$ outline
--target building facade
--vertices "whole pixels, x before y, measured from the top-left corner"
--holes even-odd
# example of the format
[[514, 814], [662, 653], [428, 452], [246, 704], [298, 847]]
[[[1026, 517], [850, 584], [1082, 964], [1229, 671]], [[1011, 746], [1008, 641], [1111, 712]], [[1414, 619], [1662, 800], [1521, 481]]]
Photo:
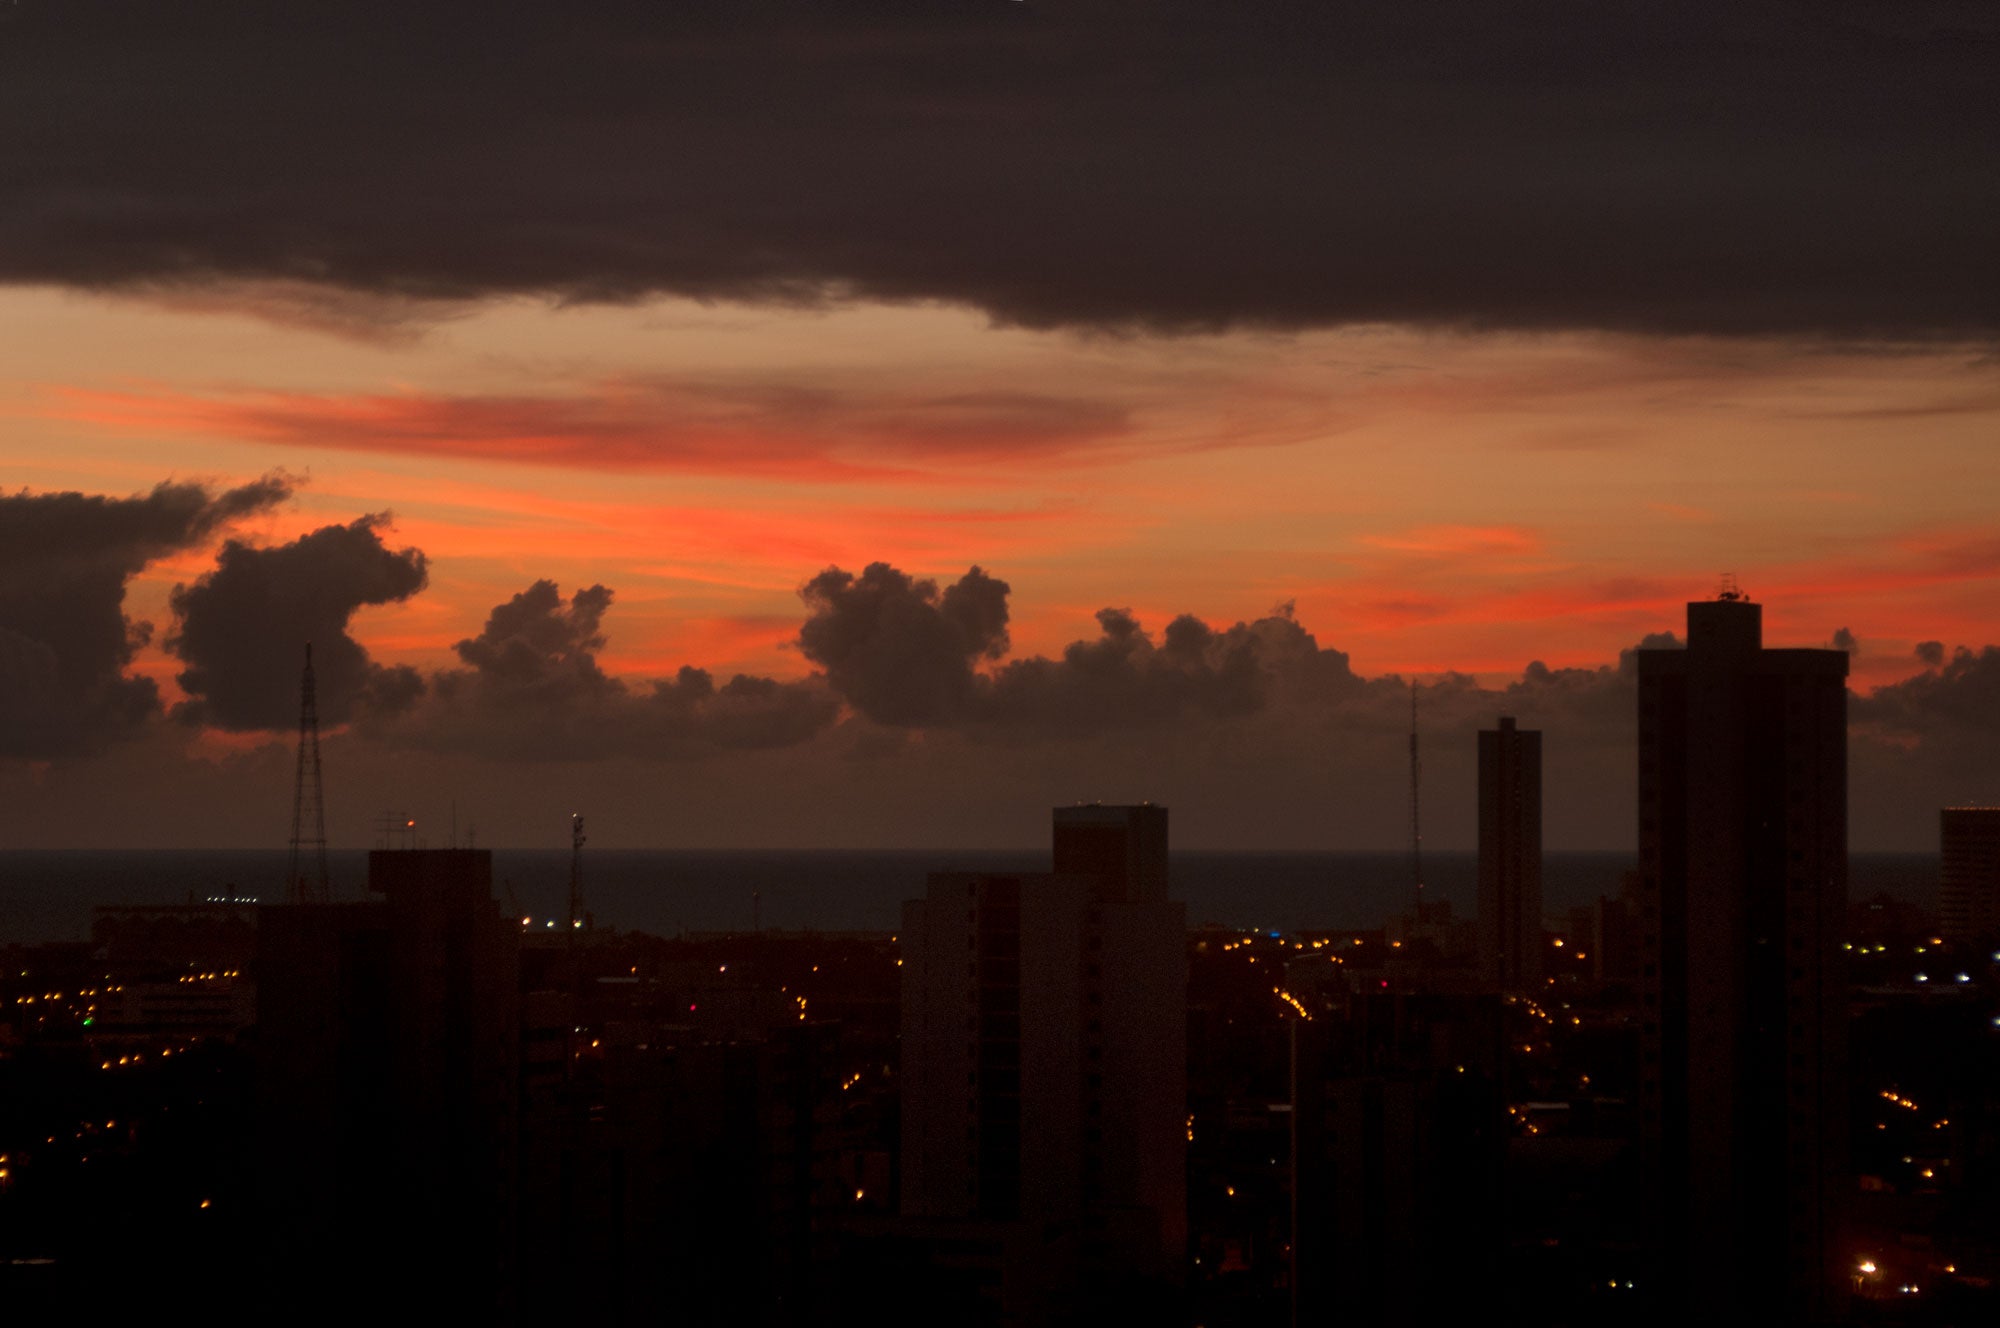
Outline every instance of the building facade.
[[518, 927], [501, 916], [491, 893], [491, 854], [483, 849], [371, 851], [368, 902], [266, 905], [258, 931], [258, 1174], [270, 1248], [264, 1260], [274, 1312], [329, 1314], [394, 1284], [404, 1307], [504, 1318], [512, 1309], [518, 1110]]
[[1975, 946], [2000, 939], [2000, 807], [1955, 807], [1940, 810], [1940, 845], [1941, 849], [1939, 911], [1941, 934], [1956, 945]]
[[1185, 1244], [1185, 923], [1183, 906], [1167, 898], [1165, 808], [1088, 806], [1055, 811], [1055, 872], [1018, 874], [938, 873], [930, 876], [926, 898], [905, 903], [903, 917], [902, 1213], [905, 1219], [1027, 1225], [1071, 1240], [1080, 1285], [1134, 1280], [1161, 1286], [1179, 1277]]
[[1832, 650], [1762, 648], [1760, 608], [1732, 591], [1715, 601], [1690, 603], [1686, 649], [1639, 651], [1639, 896], [1642, 1023], [1641, 1138], [1653, 1230], [1654, 1292], [1673, 1316], [1813, 1324], [1837, 1317], [1848, 1271], [1837, 1234], [1846, 1166], [1845, 986], [1838, 947], [1846, 908], [1846, 653]]
[[1496, 730], [1481, 731], [1478, 736], [1479, 805], [1478, 915], [1482, 963], [1488, 981], [1506, 991], [1535, 991], [1542, 983], [1542, 885], [1541, 732], [1518, 729], [1514, 718], [1502, 717]]

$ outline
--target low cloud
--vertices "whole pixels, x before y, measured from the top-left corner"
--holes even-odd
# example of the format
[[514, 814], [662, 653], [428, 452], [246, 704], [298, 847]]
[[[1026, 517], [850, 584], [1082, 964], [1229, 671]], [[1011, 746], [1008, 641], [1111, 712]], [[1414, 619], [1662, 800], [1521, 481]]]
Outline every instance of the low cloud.
[[403, 601], [427, 584], [427, 560], [418, 549], [390, 550], [380, 538], [389, 517], [371, 514], [346, 525], [326, 526], [287, 544], [265, 548], [230, 540], [220, 551], [215, 569], [171, 594], [176, 626], [164, 645], [187, 666], [177, 679], [190, 698], [174, 710], [180, 720], [234, 731], [284, 729], [298, 722], [299, 679], [304, 647], [312, 645], [320, 722], [342, 724], [363, 711], [392, 712], [408, 706], [422, 690], [422, 681], [410, 667], [377, 665], [347, 630], [356, 610]]
[[[1171, 620], [1157, 638], [1127, 608], [1100, 609], [1097, 636], [1073, 642], [1056, 655], [1005, 659], [1008, 585], [976, 567], [946, 588], [877, 562], [858, 575], [830, 567], [800, 589], [809, 614], [797, 638], [802, 654], [825, 670], [827, 684], [862, 717], [887, 727], [952, 729], [1010, 741], [1195, 727], [1277, 712], [1315, 715], [1380, 733], [1408, 730], [1409, 682], [1398, 675], [1366, 679], [1352, 670], [1347, 653], [1320, 645], [1287, 604], [1259, 619], [1216, 628], [1189, 614]], [[1629, 651], [1615, 667], [1553, 670], [1531, 663], [1519, 682], [1494, 691], [1456, 673], [1428, 679], [1421, 686], [1427, 725], [1465, 731], [1507, 713], [1629, 723], [1637, 668]], [[1640, 648], [1673, 648], [1679, 641], [1670, 633], [1647, 637]]]
[[123, 609], [126, 582], [155, 559], [201, 546], [236, 520], [268, 510], [289, 497], [293, 481], [275, 472], [252, 483], [219, 492], [199, 483], [162, 483], [146, 494], [122, 498], [71, 492], [0, 495], [0, 757], [46, 758], [92, 753], [141, 729], [159, 710], [159, 693], [152, 679], [125, 674], [138, 648], [152, 638], [153, 626], [127, 617]]
[[915, 579], [885, 563], [870, 563], [859, 576], [830, 567], [800, 588], [809, 615], [797, 639], [804, 657], [823, 668], [830, 686], [861, 713], [882, 724], [910, 726], [949, 723], [965, 717], [983, 683], [974, 665], [1003, 655], [1008, 647], [1006, 598], [1010, 588], [975, 566], [941, 594], [935, 581]]
[[530, 760], [592, 760], [610, 757], [681, 758], [709, 753], [792, 746], [809, 740], [836, 720], [840, 703], [816, 678], [789, 682], [738, 674], [719, 686], [707, 670], [685, 666], [671, 679], [632, 683], [606, 675], [597, 659], [607, 640], [602, 624], [614, 594], [601, 584], [580, 589], [565, 600], [555, 582], [541, 579], [492, 611], [479, 634], [453, 647], [466, 667], [432, 675], [426, 702], [407, 715], [373, 727], [377, 737], [443, 751]]
[[1947, 658], [1940, 642], [1925, 642], [1918, 647], [1919, 658], [1929, 666], [1924, 671], [1855, 699], [1850, 715], [1854, 722], [1886, 736], [1918, 744], [1976, 749], [1988, 756], [2000, 748], [2000, 647], [1989, 645], [1977, 650], [1960, 645]]

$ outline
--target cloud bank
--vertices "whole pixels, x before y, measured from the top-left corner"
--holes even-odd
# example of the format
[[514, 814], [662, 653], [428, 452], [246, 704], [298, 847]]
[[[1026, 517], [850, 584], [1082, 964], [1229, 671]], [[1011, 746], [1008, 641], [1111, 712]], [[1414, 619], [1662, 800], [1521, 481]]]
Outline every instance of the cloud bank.
[[602, 584], [578, 590], [565, 602], [556, 583], [541, 579], [492, 611], [480, 633], [453, 647], [467, 668], [433, 674], [426, 704], [377, 732], [385, 740], [486, 757], [535, 760], [595, 760], [631, 756], [656, 759], [688, 758], [716, 752], [794, 746], [812, 738], [835, 720], [840, 703], [816, 678], [791, 683], [739, 674], [719, 686], [707, 670], [683, 666], [674, 677], [631, 685], [605, 674], [596, 658], [607, 642], [600, 624], [614, 597]]
[[1416, 6], [1106, 0], [1053, 3], [611, 3], [578, 10], [517, 2], [272, 7], [240, 0], [26, 0], [6, 9], [0, 64], [0, 280], [123, 290], [184, 303], [237, 297], [245, 308], [341, 328], [407, 329], [414, 308], [524, 293], [571, 301], [677, 296], [747, 301], [948, 300], [1023, 325], [1177, 330], [1391, 321], [1459, 326], [1894, 337], [1990, 337], [2000, 325], [2000, 258], [1988, 219], [2000, 212], [2000, 105], [1991, 95], [2000, 19], [1970, 0], [1832, 0], [1807, 6], [1491, 4], [1462, 0]]
[[[285, 500], [291, 482], [277, 474], [232, 490], [173, 483], [130, 498], [22, 493], [0, 497], [0, 757], [43, 763], [128, 749], [133, 769], [156, 769], [174, 733], [288, 734], [296, 719], [300, 646], [314, 642], [321, 716], [331, 743], [376, 757], [448, 762], [469, 785], [579, 787], [609, 779], [622, 797], [651, 780], [743, 778], [742, 807], [766, 805], [759, 783], [779, 779], [801, 796], [853, 799], [880, 820], [879, 799], [981, 797], [997, 782], [1031, 798], [1163, 793], [1227, 818], [1232, 834], [1296, 836], [1299, 815], [1318, 798], [1357, 833], [1378, 833], [1401, 814], [1412, 679], [1363, 675], [1281, 604], [1263, 617], [1222, 626], [1187, 614], [1153, 625], [1121, 606], [1099, 610], [1094, 630], [1052, 654], [1013, 654], [1009, 583], [978, 565], [951, 579], [919, 577], [885, 562], [824, 569], [802, 583], [795, 648], [811, 670], [801, 677], [719, 676], [692, 663], [664, 677], [614, 676], [602, 663], [616, 617], [612, 589], [534, 580], [454, 646], [455, 665], [427, 672], [371, 656], [351, 631], [355, 613], [422, 594], [430, 566], [421, 550], [390, 545], [385, 516], [365, 516], [265, 547], [226, 534], [232, 524]], [[1470, 735], [1506, 714], [1546, 733], [1551, 821], [1596, 843], [1630, 821], [1637, 650], [1679, 645], [1663, 631], [1598, 667], [1552, 667], [1537, 660], [1498, 685], [1453, 672], [1416, 679], [1429, 805], [1468, 804]], [[1910, 676], [1850, 699], [1855, 817], [1860, 842], [1907, 842], [1941, 804], [2000, 801], [2000, 645], [1953, 647], [1932, 639], [1916, 645]], [[183, 701], [165, 726], [153, 681], [129, 671], [153, 629], [122, 612], [125, 582], [150, 561], [220, 539], [212, 569], [172, 592], [173, 624], [160, 643], [178, 662]], [[1844, 627], [1829, 634], [1843, 650], [1865, 651], [1860, 635]]]

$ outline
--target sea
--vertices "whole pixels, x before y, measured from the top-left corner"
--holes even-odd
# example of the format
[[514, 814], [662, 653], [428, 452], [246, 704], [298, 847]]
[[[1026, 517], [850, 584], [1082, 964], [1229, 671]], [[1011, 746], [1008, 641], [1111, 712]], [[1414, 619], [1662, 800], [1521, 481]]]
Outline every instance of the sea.
[[[583, 858], [584, 902], [596, 925], [662, 936], [748, 930], [894, 930], [901, 901], [923, 895], [927, 874], [937, 870], [1046, 871], [1048, 851], [592, 851]], [[0, 944], [88, 939], [94, 907], [192, 903], [214, 897], [281, 899], [288, 858], [284, 851], [73, 851], [0, 851]], [[1186, 903], [1190, 924], [1285, 930], [1377, 928], [1410, 906], [1413, 873], [1408, 853], [1184, 852], [1170, 856], [1171, 893]], [[565, 907], [570, 859], [565, 851], [495, 849], [495, 896], [509, 912], [545, 925]], [[1619, 891], [1621, 875], [1636, 864], [1628, 853], [1552, 852], [1544, 860], [1544, 912], [1550, 919]], [[1937, 901], [1937, 855], [1860, 853], [1851, 855], [1849, 897], [1857, 901], [1883, 894], [1930, 911]], [[1447, 900], [1462, 917], [1474, 913], [1477, 858], [1470, 852], [1426, 852], [1421, 862], [1426, 901]], [[366, 851], [335, 851], [328, 854], [333, 897], [358, 900], [365, 895]]]

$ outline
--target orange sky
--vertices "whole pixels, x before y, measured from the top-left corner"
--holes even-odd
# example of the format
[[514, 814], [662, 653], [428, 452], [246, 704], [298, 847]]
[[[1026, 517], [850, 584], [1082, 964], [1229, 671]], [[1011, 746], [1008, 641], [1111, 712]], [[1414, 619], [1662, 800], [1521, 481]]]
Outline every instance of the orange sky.
[[[287, 322], [255, 291], [194, 306], [15, 288], [0, 292], [0, 453], [11, 487], [128, 494], [170, 477], [238, 481], [275, 468], [311, 477], [292, 507], [244, 529], [269, 542], [369, 511], [394, 511], [393, 546], [420, 546], [431, 558], [431, 589], [405, 604], [361, 613], [355, 634], [384, 660], [438, 666], [489, 610], [536, 578], [613, 587], [607, 668], [655, 676], [684, 663], [796, 676], [797, 586], [822, 567], [880, 561], [947, 578], [976, 563], [1013, 584], [1015, 653], [1059, 651], [1106, 605], [1129, 607], [1155, 629], [1181, 611], [1226, 624], [1289, 600], [1322, 643], [1349, 651], [1359, 672], [1464, 670], [1497, 680], [1528, 663], [1599, 664], [1649, 631], [1667, 630], [1727, 569], [1765, 604], [1772, 644], [1824, 644], [1842, 626], [1859, 636], [1858, 686], [1906, 675], [1916, 641], [1980, 644], [1998, 638], [2000, 388], [1981, 352], [1582, 335], [1453, 335], [1384, 328], [1154, 338], [1013, 330], [962, 310], [931, 306], [791, 310], [677, 303], [558, 308], [524, 300], [457, 309], [435, 323], [364, 336]], [[130, 613], [166, 624], [166, 592], [207, 565], [203, 554], [154, 565], [130, 589]], [[176, 665], [153, 644], [136, 666], [167, 681]]]

